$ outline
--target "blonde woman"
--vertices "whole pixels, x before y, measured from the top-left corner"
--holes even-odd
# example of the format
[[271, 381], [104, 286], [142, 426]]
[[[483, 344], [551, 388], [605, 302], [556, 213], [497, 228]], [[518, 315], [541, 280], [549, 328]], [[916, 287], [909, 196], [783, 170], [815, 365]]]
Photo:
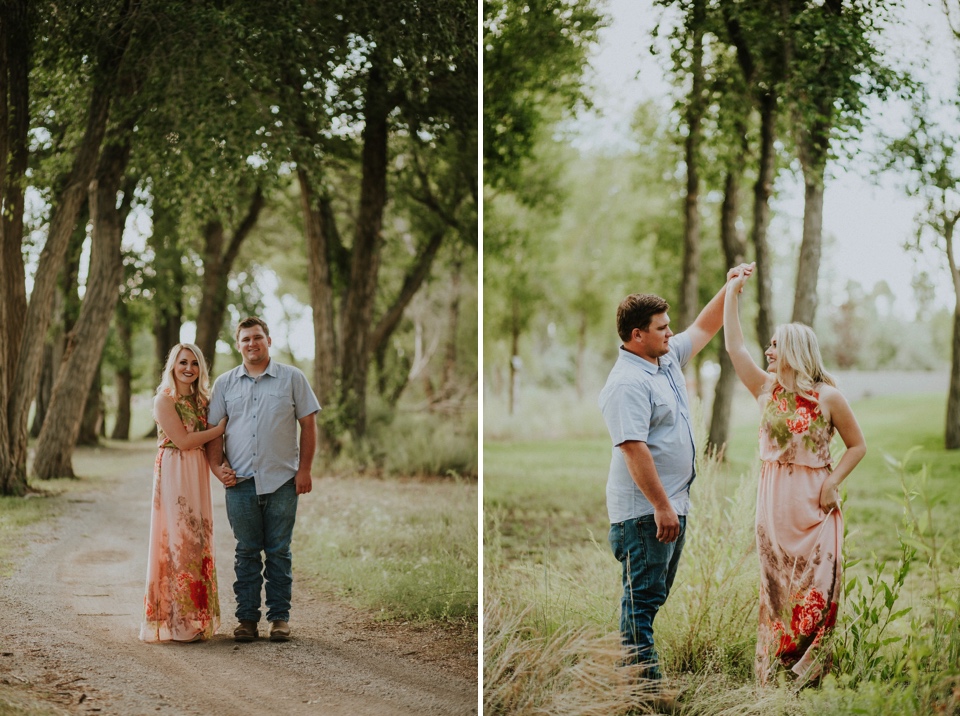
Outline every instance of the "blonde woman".
[[210, 390], [208, 371], [201, 351], [194, 344], [178, 343], [169, 353], [154, 403], [154, 416], [158, 426], [158, 454], [155, 462], [146, 590], [140, 640], [148, 642], [169, 641], [190, 642], [209, 639], [218, 629], [220, 613], [214, 559], [212, 513], [209, 471], [204, 445], [225, 432], [226, 419], [209, 429], [206, 419]]
[[[755, 669], [760, 684], [768, 683], [780, 668], [803, 683], [819, 679], [830, 669], [829, 648], [820, 648], [835, 624], [841, 590], [841, 557], [843, 530], [839, 486], [866, 454], [865, 440], [850, 406], [824, 368], [816, 336], [809, 327], [795, 322], [778, 326], [766, 351], [766, 371], [756, 364], [745, 347], [738, 315], [738, 296], [748, 277], [742, 274], [728, 282], [724, 311], [725, 345], [739, 378], [761, 406], [760, 441], [761, 466], [756, 516], [756, 535], [761, 571], [758, 639]], [[835, 431], [847, 447], [840, 460], [833, 465], [829, 446]]]

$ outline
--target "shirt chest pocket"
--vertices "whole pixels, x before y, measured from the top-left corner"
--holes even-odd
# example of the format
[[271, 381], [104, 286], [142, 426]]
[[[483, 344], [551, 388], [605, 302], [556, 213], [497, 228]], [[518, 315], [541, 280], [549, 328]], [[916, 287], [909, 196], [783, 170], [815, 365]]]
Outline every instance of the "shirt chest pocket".
[[264, 414], [274, 417], [283, 417], [294, 414], [294, 406], [290, 390], [279, 387], [271, 387], [263, 390], [258, 397], [258, 401], [262, 401], [262, 405], [258, 406], [264, 411]]
[[651, 425], [662, 426], [670, 426], [676, 424], [677, 404], [675, 400], [656, 392], [651, 395]]

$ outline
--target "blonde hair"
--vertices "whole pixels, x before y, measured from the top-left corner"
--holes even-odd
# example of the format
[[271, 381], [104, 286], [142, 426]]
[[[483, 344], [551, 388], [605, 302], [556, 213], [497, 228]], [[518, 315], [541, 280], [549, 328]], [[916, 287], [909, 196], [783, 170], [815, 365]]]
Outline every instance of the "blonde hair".
[[772, 341], [776, 341], [777, 359], [777, 380], [782, 386], [784, 382], [784, 366], [789, 366], [793, 371], [794, 390], [805, 398], [818, 403], [812, 394], [817, 384], [822, 383], [836, 387], [836, 382], [833, 376], [825, 370], [817, 338], [813, 330], [807, 324], [795, 323], [782, 324], [775, 329]]
[[170, 395], [176, 399], [178, 393], [174, 373], [174, 367], [181, 350], [185, 349], [191, 351], [197, 359], [199, 366], [199, 374], [196, 381], [191, 384], [192, 394], [200, 399], [200, 405], [208, 405], [211, 392], [208, 370], [201, 350], [194, 344], [181, 342], [173, 346], [168, 354], [160, 382], [155, 393]]

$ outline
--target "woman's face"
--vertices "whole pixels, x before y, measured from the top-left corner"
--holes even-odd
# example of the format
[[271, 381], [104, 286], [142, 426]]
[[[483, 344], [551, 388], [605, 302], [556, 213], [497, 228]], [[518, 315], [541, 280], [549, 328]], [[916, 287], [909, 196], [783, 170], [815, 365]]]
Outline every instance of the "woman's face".
[[777, 337], [774, 335], [764, 353], [767, 360], [767, 371], [774, 373], [777, 371], [777, 361], [778, 357], [777, 348]]
[[184, 348], [180, 350], [174, 365], [174, 376], [177, 382], [188, 386], [195, 382], [199, 377], [200, 369], [199, 362], [193, 352], [188, 349]]

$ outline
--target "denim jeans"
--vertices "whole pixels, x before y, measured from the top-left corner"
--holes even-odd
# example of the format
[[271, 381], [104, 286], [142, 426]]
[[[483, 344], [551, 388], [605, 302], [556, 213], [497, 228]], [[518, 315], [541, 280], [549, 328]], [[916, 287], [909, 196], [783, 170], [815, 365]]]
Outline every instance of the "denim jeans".
[[620, 626], [622, 641], [627, 651], [626, 663], [643, 665], [645, 678], [658, 679], [662, 677], [653, 637], [653, 621], [660, 607], [665, 603], [674, 580], [685, 539], [686, 516], [680, 516], [680, 535], [674, 543], [661, 543], [656, 538], [657, 528], [652, 514], [610, 525], [609, 541], [614, 554], [622, 566], [623, 591]]
[[[234, 592], [237, 604], [236, 619], [259, 622], [261, 614], [261, 587], [266, 577], [267, 621], [289, 621], [292, 587], [292, 557], [290, 548], [298, 501], [294, 480], [288, 481], [271, 494], [257, 495], [254, 479], [245, 479], [226, 489], [226, 509], [228, 518], [236, 540]], [[265, 569], [261, 555], [265, 557]]]

